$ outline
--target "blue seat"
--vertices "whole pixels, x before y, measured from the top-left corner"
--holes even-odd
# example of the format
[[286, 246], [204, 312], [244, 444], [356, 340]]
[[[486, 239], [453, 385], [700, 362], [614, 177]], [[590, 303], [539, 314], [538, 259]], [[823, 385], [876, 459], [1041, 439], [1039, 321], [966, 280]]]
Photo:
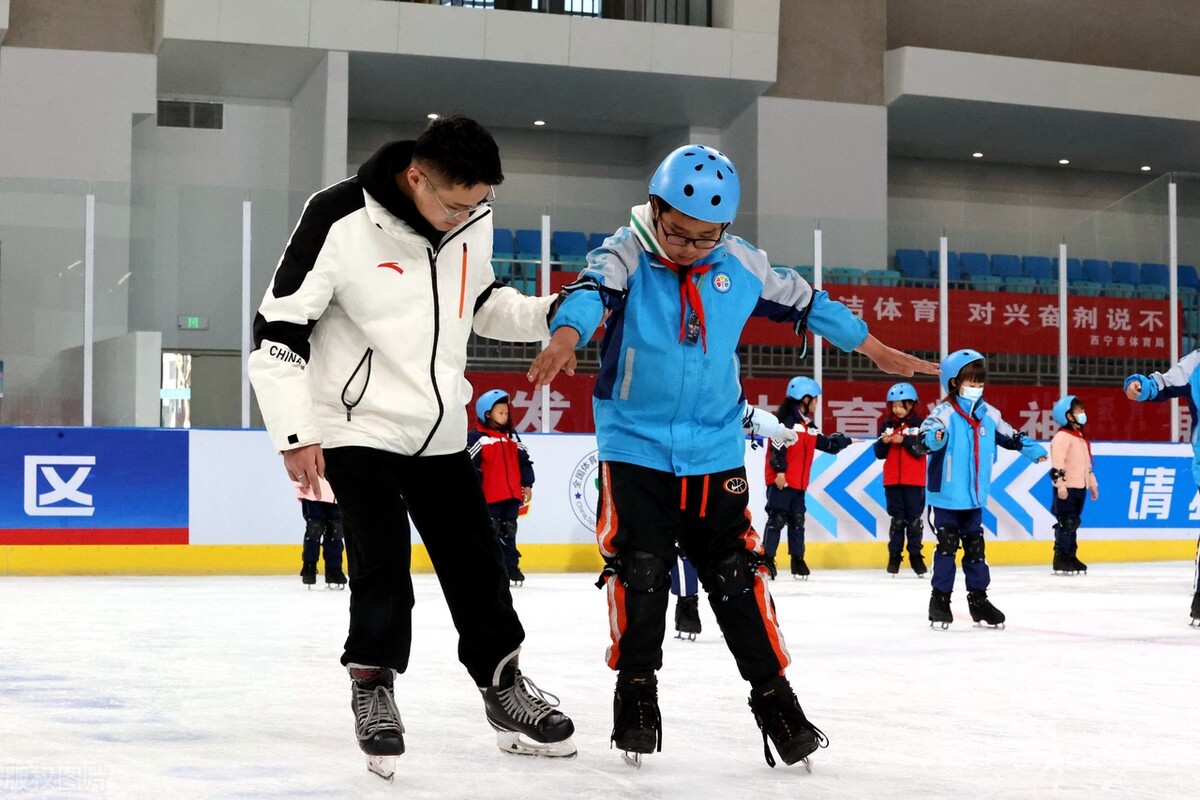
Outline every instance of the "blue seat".
[[1070, 283], [1070, 292], [1076, 295], [1083, 296], [1100, 296], [1105, 287], [1102, 283], [1090, 281], [1077, 281]]
[[1084, 276], [1087, 281], [1105, 284], [1112, 281], [1112, 271], [1108, 261], [1095, 259], [1084, 259], [1082, 264]]
[[1141, 270], [1139, 265], [1134, 262], [1120, 261], [1113, 261], [1111, 265], [1112, 277], [1112, 281], [1115, 283], [1136, 285], [1141, 282]]
[[968, 280], [970, 287], [977, 291], [997, 292], [1001, 290], [1004, 279], [999, 276], [995, 276], [986, 274], [977, 274], [971, 276]]
[[1022, 276], [1021, 262], [1019, 257], [1015, 255], [1001, 254], [994, 254], [991, 258], [991, 269], [990, 274], [1005, 278], [1013, 278]]
[[596, 249], [602, 246], [605, 239], [612, 235], [611, 233], [591, 233], [588, 238], [588, 251]]
[[1140, 283], [1145, 284], [1157, 285], [1165, 287], [1169, 287], [1169, 275], [1170, 273], [1168, 265], [1160, 263], [1143, 263], [1141, 266]]
[[[965, 252], [959, 254], [958, 260], [962, 271], [971, 280], [977, 277], [991, 275], [990, 264], [990, 260], [987, 254], [975, 252]], [[954, 279], [953, 274], [954, 272], [952, 267], [951, 272], [951, 279]]]
[[869, 269], [864, 273], [867, 284], [877, 286], [898, 286], [902, 276], [900, 272], [895, 270], [883, 270]]
[[1024, 276], [1003, 277], [1004, 290], [1011, 292], [1015, 292], [1034, 293], [1038, 291], [1038, 280], [1035, 278]]
[[1181, 287], [1186, 287], [1200, 290], [1200, 278], [1195, 267], [1191, 265], [1181, 265], [1178, 266], [1178, 285]]
[[1021, 260], [1025, 275], [1036, 279], [1040, 281], [1046, 279], [1057, 279], [1057, 274], [1054, 263], [1049, 257], [1041, 256], [1024, 256]]
[[515, 231], [515, 252], [523, 259], [540, 258], [541, 254], [541, 231], [532, 229], [520, 229]]
[[1169, 287], [1154, 283], [1143, 283], [1137, 285], [1135, 293], [1137, 297], [1148, 299], [1166, 299], [1169, 295]]
[[925, 280], [930, 277], [931, 271], [929, 258], [925, 251], [913, 249], [897, 249], [895, 253], [895, 266], [904, 278], [914, 280]]
[[801, 275], [805, 280], [811, 284], [814, 280], [814, 267], [811, 265], [797, 265], [794, 270]]
[[564, 270], [572, 271], [580, 269], [585, 264], [588, 251], [587, 239], [584, 233], [577, 231], [554, 231], [551, 235], [551, 250], [553, 257], [556, 261], [562, 262]]
[[823, 270], [823, 277], [824, 281], [832, 284], [853, 285], [866, 283], [863, 269], [854, 267], [834, 267]]
[[[966, 279], [966, 274], [962, 264], [958, 253], [954, 251], [948, 251], [947, 255], [948, 267], [948, 276], [950, 281], [962, 281]], [[929, 252], [930, 276], [936, 280], [939, 273], [940, 255], [940, 251], [933, 250]]]
[[1059, 290], [1059, 281], [1057, 277], [1052, 278], [1042, 278], [1036, 279], [1038, 287], [1037, 292], [1045, 294], [1057, 294]]
[[[1082, 263], [1079, 259], [1067, 257], [1067, 278], [1069, 283], [1088, 280]], [[1053, 275], [1057, 278], [1058, 272], [1059, 259], [1057, 257], [1052, 260], [1052, 265]]]
[[493, 234], [493, 254], [498, 257], [505, 256], [510, 258], [515, 251], [513, 233], [507, 229], [494, 229]]

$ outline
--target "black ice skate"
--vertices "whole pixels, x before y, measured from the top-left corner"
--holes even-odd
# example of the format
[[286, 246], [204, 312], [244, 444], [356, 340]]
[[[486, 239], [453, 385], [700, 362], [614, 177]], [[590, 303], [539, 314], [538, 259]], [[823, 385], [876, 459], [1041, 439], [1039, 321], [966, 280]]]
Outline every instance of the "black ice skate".
[[641, 755], [661, 751], [662, 735], [662, 723], [657, 697], [657, 682], [655, 674], [651, 673], [619, 673], [614, 696], [614, 726], [611, 736], [611, 745], [623, 751], [622, 758], [631, 766], [641, 768]]
[[985, 591], [970, 591], [968, 595], [968, 601], [969, 611], [974, 622], [981, 626], [985, 625], [994, 628], [1004, 628], [1005, 615], [991, 603], [988, 599]]
[[768, 765], [773, 768], [776, 764], [768, 743], [768, 738], [785, 764], [790, 765], [803, 761], [806, 770], [811, 772], [812, 768], [808, 756], [820, 747], [827, 747], [829, 742], [825, 734], [808, 721], [787, 679], [779, 675], [761, 688], [752, 690], [748, 701], [756, 722], [763, 734], [764, 757]]
[[[1080, 571], [1076, 566], [1076, 559], [1073, 558], [1064, 551], [1056, 547], [1054, 551], [1052, 569], [1055, 574], [1073, 575]], [[1087, 568], [1080, 563], [1085, 572]]]
[[1191, 618], [1190, 625], [1200, 627], [1200, 592], [1196, 592], [1194, 596], [1191, 606], [1190, 614]]
[[556, 710], [560, 698], [541, 690], [517, 668], [519, 648], [501, 661], [494, 672], [492, 686], [480, 689], [484, 701], [487, 720], [497, 732], [497, 745], [503, 751], [510, 754], [555, 757], [575, 757], [577, 750], [571, 738], [574, 728], [571, 718]]
[[675, 616], [676, 638], [694, 641], [701, 630], [701, 622], [698, 609], [698, 595], [678, 597], [676, 605]]
[[933, 589], [931, 595], [928, 614], [931, 627], [939, 627], [945, 631], [953, 621], [953, 616], [950, 604], [950, 594]]
[[303, 562], [300, 574], [303, 584], [312, 587], [316, 582], [317, 567], [315, 562]]
[[390, 781], [394, 777], [396, 757], [406, 752], [403, 738], [404, 730], [393, 696], [394, 673], [390, 668], [350, 665], [348, 669], [352, 680], [352, 709], [355, 714], [355, 725], [359, 746], [366, 755], [369, 770]]
[[340, 590], [344, 589], [347, 582], [347, 579], [340, 564], [333, 565], [331, 566], [327, 564], [325, 574], [325, 581], [327, 589], [336, 589]]
[[811, 572], [803, 557], [797, 556], [791, 556], [791, 572], [794, 579], [799, 580], [807, 580]]
[[774, 556], [764, 556], [762, 562], [767, 568], [770, 580], [775, 580], [777, 573], [777, 568]]
[[899, 553], [889, 553], [888, 563], [886, 569], [887, 573], [894, 575], [898, 574], [902, 559], [902, 555]]
[[523, 572], [519, 568], [519, 566], [512, 566], [507, 569], [509, 581], [511, 586], [522, 586], [525, 579]]
[[910, 553], [910, 565], [917, 577], [924, 577], [927, 573], [927, 568], [922, 554], [918, 552], [919, 553]]
[[1080, 561], [1074, 553], [1072, 553], [1071, 560], [1076, 573], [1081, 573], [1086, 575], [1087, 571], [1087, 565]]

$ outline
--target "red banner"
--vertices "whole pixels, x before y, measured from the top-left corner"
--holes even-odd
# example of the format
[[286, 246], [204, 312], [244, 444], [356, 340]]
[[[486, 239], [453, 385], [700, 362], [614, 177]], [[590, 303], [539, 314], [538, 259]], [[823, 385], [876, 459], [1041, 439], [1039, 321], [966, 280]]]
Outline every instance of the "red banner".
[[[1168, 403], [1136, 403], [1128, 400], [1118, 386], [1074, 390], [1087, 407], [1089, 439], [1099, 440], [1168, 441], [1170, 419]], [[823, 386], [822, 427], [828, 431], [838, 430], [853, 437], [873, 438], [886, 411], [885, 393], [895, 380], [874, 381], [826, 381]], [[988, 402], [999, 409], [1007, 422], [1040, 441], [1050, 438], [1056, 429], [1051, 416], [1051, 408], [1058, 398], [1057, 388], [1048, 386], [1032, 387], [989, 384], [984, 394]], [[591, 395], [596, 376], [580, 373], [573, 377], [559, 376], [550, 387], [550, 431], [567, 433], [591, 433], [594, 429]], [[467, 375], [475, 387], [475, 397], [488, 389], [501, 388], [512, 397], [512, 420], [518, 431], [541, 431], [541, 393], [533, 391], [523, 373], [472, 372]], [[783, 400], [787, 379], [743, 378], [746, 397], [757, 406], [772, 410]], [[940, 400], [940, 390], [933, 381], [915, 381], [922, 408], [930, 408]], [[1190, 441], [1191, 420], [1184, 405], [1181, 441]], [[468, 409], [473, 418], [473, 403]]]

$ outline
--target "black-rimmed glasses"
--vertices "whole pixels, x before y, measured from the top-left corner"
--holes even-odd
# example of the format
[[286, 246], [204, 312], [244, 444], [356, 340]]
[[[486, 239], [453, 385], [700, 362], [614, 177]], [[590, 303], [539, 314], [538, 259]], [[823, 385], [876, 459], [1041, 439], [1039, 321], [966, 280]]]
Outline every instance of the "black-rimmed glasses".
[[446, 216], [446, 220], [451, 222], [467, 216], [479, 208], [492, 205], [496, 199], [494, 187], [489, 186], [488, 193], [482, 201], [474, 205], [451, 210], [441, 199], [437, 188], [423, 171], [418, 170], [428, 185], [435, 199], [441, 207]]

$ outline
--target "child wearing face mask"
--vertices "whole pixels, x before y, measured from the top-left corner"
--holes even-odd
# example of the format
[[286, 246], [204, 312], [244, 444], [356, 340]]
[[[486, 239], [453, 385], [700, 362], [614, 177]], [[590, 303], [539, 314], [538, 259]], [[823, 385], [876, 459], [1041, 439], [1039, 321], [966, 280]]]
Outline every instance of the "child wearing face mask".
[[929, 607], [930, 624], [946, 629], [953, 620], [950, 604], [956, 570], [956, 553], [961, 543], [963, 551], [962, 564], [968, 596], [968, 608], [974, 622], [1002, 628], [1006, 616], [989, 601], [987, 594], [991, 575], [985, 559], [982, 512], [987, 500], [997, 445], [1017, 451], [1035, 464], [1047, 458], [1046, 448], [1028, 439], [1001, 418], [999, 411], [982, 400], [987, 375], [986, 360], [978, 351], [967, 349], [952, 352], [941, 362], [940, 375], [945, 397], [920, 426], [922, 441], [930, 453], [927, 466], [927, 498], [938, 543], [933, 560], [932, 592]]
[[1087, 417], [1083, 404], [1075, 395], [1066, 395], [1054, 404], [1052, 415], [1060, 429], [1052, 439], [1050, 448], [1051, 464], [1050, 476], [1055, 492], [1050, 509], [1057, 519], [1052, 569], [1055, 573], [1074, 574], [1087, 572], [1087, 566], [1077, 558], [1077, 533], [1086, 496], [1090, 492], [1092, 500], [1098, 499], [1098, 485], [1094, 472], [1090, 447], [1083, 430]]

